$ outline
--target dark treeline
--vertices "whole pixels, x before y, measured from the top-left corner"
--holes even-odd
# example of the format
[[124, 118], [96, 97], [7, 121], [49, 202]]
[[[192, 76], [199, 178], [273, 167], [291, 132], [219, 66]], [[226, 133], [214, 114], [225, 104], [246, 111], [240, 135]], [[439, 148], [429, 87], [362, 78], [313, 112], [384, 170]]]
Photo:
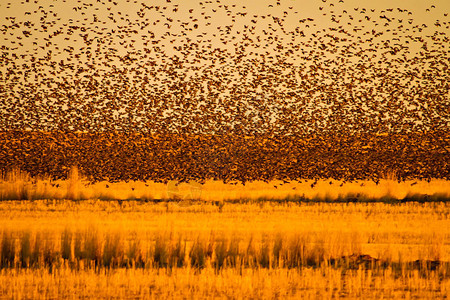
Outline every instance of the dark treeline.
[[97, 133], [5, 131], [0, 133], [0, 169], [3, 174], [17, 168], [28, 173], [32, 176], [49, 176], [54, 179], [66, 179], [71, 167], [76, 165], [83, 176], [94, 182], [103, 180], [116, 181], [141, 180], [152, 180], [157, 182], [197, 180], [201, 182], [206, 179], [222, 180], [226, 182], [261, 180], [267, 181], [276, 179], [293, 180], [331, 178], [338, 180], [347, 180], [370, 179], [376, 181], [393, 173], [398, 180], [439, 178], [450, 179], [449, 160], [450, 137], [449, 132], [418, 133], [381, 135], [357, 134], [347, 135], [271, 136], [201, 135], [183, 135], [167, 134], [159, 135], [119, 132]]

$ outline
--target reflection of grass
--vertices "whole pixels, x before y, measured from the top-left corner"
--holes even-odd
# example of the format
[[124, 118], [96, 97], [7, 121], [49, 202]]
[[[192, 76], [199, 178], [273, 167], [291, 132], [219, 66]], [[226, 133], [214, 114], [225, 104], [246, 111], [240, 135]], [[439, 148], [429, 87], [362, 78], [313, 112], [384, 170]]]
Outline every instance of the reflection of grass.
[[31, 178], [25, 173], [16, 170], [7, 174], [0, 184], [0, 200], [70, 199], [75, 200], [89, 199], [110, 200], [140, 200], [147, 201], [184, 199], [210, 201], [285, 201], [293, 202], [306, 201], [314, 201], [331, 202], [335, 201], [354, 202], [365, 202], [380, 201], [384, 202], [411, 201], [447, 201], [450, 197], [449, 181], [443, 180], [431, 180], [430, 182], [417, 180], [398, 182], [395, 172], [386, 173], [383, 179], [376, 183], [371, 181], [343, 182], [332, 180], [307, 181], [283, 183], [282, 181], [274, 181], [267, 183], [259, 181], [249, 182], [244, 185], [240, 184], [226, 184], [222, 182], [209, 180], [202, 186], [194, 182], [186, 183], [176, 186], [174, 181], [169, 182], [169, 186], [161, 183], [147, 182], [120, 182], [116, 183], [100, 182], [92, 184], [88, 182], [81, 176], [76, 168], [72, 168], [68, 180], [53, 181], [43, 178]]

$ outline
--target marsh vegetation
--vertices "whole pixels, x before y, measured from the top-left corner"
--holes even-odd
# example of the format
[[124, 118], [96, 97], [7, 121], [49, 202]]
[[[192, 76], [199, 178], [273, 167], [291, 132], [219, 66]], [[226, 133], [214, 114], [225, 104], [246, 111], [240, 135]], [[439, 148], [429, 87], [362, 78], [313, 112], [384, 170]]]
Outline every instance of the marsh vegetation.
[[93, 297], [111, 297], [118, 295], [157, 297], [189, 296], [206, 297], [242, 296], [247, 297], [345, 296], [370, 298], [403, 296], [438, 297], [448, 295], [450, 288], [450, 206], [446, 203], [419, 203], [411, 202], [400, 204], [370, 203], [287, 203], [266, 202], [241, 204], [225, 202], [221, 204], [199, 202], [188, 206], [181, 206], [174, 202], [148, 203], [140, 201], [99, 201], [44, 200], [40, 201], [4, 201], [0, 203], [0, 253], [1, 261], [0, 283], [8, 281], [13, 284], [1, 284], [0, 295], [10, 297], [41, 295], [45, 297], [69, 297], [71, 293]]

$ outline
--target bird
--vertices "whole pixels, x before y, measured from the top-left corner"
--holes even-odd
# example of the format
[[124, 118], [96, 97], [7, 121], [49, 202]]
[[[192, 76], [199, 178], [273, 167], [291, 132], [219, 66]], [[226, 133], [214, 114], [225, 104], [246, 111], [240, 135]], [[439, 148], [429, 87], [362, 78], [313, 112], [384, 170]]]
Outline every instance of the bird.
[[[25, 5], [20, 17], [12, 7], [4, 7], [8, 16], [1, 20], [2, 41], [1, 90], [6, 91], [0, 102], [1, 111], [0, 170], [5, 171], [17, 164], [34, 176], [47, 174], [58, 180], [69, 177], [68, 167], [78, 164], [92, 181], [151, 180], [159, 182], [215, 179], [230, 183], [256, 181], [314, 179], [311, 188], [315, 187], [317, 178], [352, 181], [367, 179], [378, 183], [384, 171], [382, 166], [399, 170], [401, 180], [412, 179], [449, 178], [449, 170], [445, 169], [447, 153], [447, 91], [444, 84], [449, 77], [443, 66], [448, 65], [448, 19], [419, 22], [414, 13], [402, 7], [380, 10], [352, 7], [341, 1], [324, 6], [325, 0], [316, 7], [324, 14], [319, 17], [308, 14], [291, 24], [288, 18], [302, 9], [296, 5], [277, 1], [267, 6], [267, 12], [261, 13], [241, 5], [207, 1], [197, 5], [184, 7], [168, 0], [159, 5], [132, 0], [123, 11], [119, 2], [103, 1], [93, 4], [81, 0], [70, 7], [71, 15], [63, 19], [57, 7]], [[425, 11], [437, 8], [434, 4]]]

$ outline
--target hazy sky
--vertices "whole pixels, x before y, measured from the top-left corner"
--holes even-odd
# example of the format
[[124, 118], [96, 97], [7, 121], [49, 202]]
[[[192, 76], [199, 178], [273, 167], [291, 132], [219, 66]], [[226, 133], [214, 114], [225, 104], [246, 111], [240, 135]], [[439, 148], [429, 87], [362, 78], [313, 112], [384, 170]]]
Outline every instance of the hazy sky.
[[[282, 20], [284, 28], [292, 31], [298, 28], [307, 35], [323, 28], [328, 29], [332, 27], [358, 30], [350, 32], [355, 36], [362, 36], [369, 30], [384, 31], [383, 38], [389, 37], [393, 31], [406, 27], [420, 26], [424, 31], [420, 34], [433, 33], [435, 29], [449, 33], [449, 17], [444, 15], [450, 11], [450, 1], [335, 1], [225, 1], [114, 1], [31, 1], [2, 2], [0, 12], [2, 25], [11, 25], [31, 22], [32, 38], [23, 38], [18, 27], [14, 27], [10, 30], [4, 31], [3, 45], [17, 46], [20, 41], [22, 45], [12, 51], [16, 53], [37, 49], [38, 53], [46, 51], [52, 47], [38, 48], [49, 42], [57, 44], [61, 50], [65, 45], [76, 46], [81, 39], [78, 34], [66, 30], [71, 26], [80, 26], [82, 31], [93, 37], [99, 32], [117, 31], [132, 23], [146, 24], [139, 28], [138, 32], [128, 33], [135, 47], [141, 50], [145, 48], [143, 35], [151, 31], [163, 45], [172, 41], [175, 46], [187, 41], [201, 41], [216, 47], [232, 49], [231, 43], [225, 45], [219, 35], [221, 29], [228, 25], [234, 25], [231, 31], [235, 38], [244, 33], [244, 26], [255, 26], [254, 32], [269, 31], [269, 26], [274, 24], [274, 17]], [[122, 46], [115, 36], [114, 47], [120, 51], [129, 51]], [[274, 34], [281, 40], [286, 35], [273, 25], [274, 30], [279, 30]], [[47, 35], [56, 32], [60, 35], [53, 35], [50, 42]], [[166, 50], [169, 55], [174, 52], [168, 46]], [[379, 18], [386, 15], [392, 22]], [[438, 22], [442, 25], [437, 28], [432, 26]], [[187, 34], [180, 39], [179, 33]], [[301, 22], [307, 18], [313, 19]], [[384, 28], [387, 22], [389, 28]], [[18, 42], [17, 37], [23, 39]]]
[[[443, 0], [431, 1], [416, 0], [404, 1], [390, 1], [386, 0], [362, 1], [352, 0], [338, 1], [334, 0], [300, 1], [291, 0], [269, 1], [232, 1], [226, 0], [202, 1], [180, 0], [162, 1], [111, 1], [59, 1], [7, 1], [0, 2], [0, 25], [5, 26], [30, 22], [36, 25], [43, 21], [47, 22], [46, 27], [34, 26], [31, 31], [33, 37], [21, 39], [23, 45], [13, 51], [20, 53], [34, 48], [32, 42], [37, 40], [39, 45], [44, 42], [43, 38], [58, 29], [62, 30], [61, 35], [51, 39], [62, 44], [73, 45], [74, 41], [81, 40], [78, 34], [68, 37], [66, 30], [70, 25], [78, 25], [86, 28], [85, 32], [117, 30], [119, 26], [125, 26], [132, 22], [143, 22], [148, 24], [145, 28], [141, 28], [135, 37], [147, 34], [148, 29], [159, 37], [169, 33], [174, 37], [184, 31], [194, 41], [211, 39], [211, 44], [222, 47], [227, 46], [220, 43], [218, 26], [233, 25], [233, 30], [243, 32], [244, 25], [256, 27], [254, 32], [267, 31], [269, 24], [273, 24], [273, 17], [283, 19], [283, 26], [288, 30], [293, 30], [297, 27], [306, 33], [322, 29], [341, 26], [352, 29], [356, 26], [363, 29], [352, 33], [357, 36], [362, 35], [367, 30], [384, 30], [383, 25], [388, 22], [379, 16], [386, 16], [392, 20], [387, 29], [394, 30], [401, 26], [405, 27], [424, 24], [429, 27], [425, 32], [432, 32], [436, 29], [449, 34], [449, 21], [450, 1]], [[3, 31], [2, 46], [14, 46], [11, 41], [20, 42], [16, 39], [24, 29], [22, 24], [21, 28]], [[309, 17], [314, 21], [298, 22]], [[432, 27], [437, 22], [442, 25], [438, 28]], [[189, 26], [195, 23], [199, 26], [194, 29]], [[283, 33], [277, 32], [278, 37], [283, 38]], [[171, 37], [166, 35], [164, 39], [171, 40]], [[183, 39], [176, 39], [175, 43], [179, 43]], [[140, 45], [140, 41], [136, 41], [136, 46]], [[190, 25], [183, 25], [184, 21]]]

